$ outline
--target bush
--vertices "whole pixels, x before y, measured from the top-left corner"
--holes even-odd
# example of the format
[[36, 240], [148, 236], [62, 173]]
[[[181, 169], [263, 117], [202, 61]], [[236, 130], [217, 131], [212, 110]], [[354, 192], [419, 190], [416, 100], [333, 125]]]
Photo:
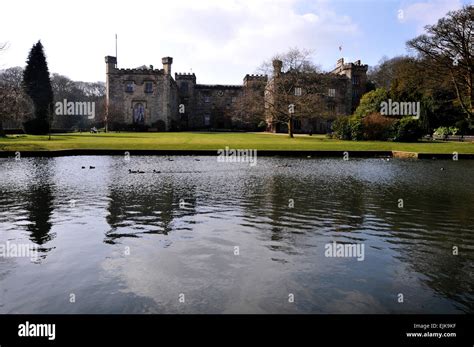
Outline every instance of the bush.
[[379, 88], [364, 94], [360, 100], [360, 102], [357, 108], [353, 114], [359, 117], [364, 117], [375, 112], [379, 112], [381, 103], [388, 100], [389, 96], [388, 91], [383, 88]]
[[336, 118], [332, 124], [332, 128], [334, 137], [343, 140], [350, 140], [351, 138], [351, 132], [349, 124], [349, 117], [345, 116], [338, 116], [340, 117]]
[[449, 133], [452, 135], [457, 135], [459, 132], [459, 128], [455, 127], [449, 127]]
[[434, 135], [439, 136], [444, 136], [449, 135], [450, 132], [448, 127], [439, 127], [434, 131]]
[[392, 137], [393, 137], [393, 126], [396, 121], [395, 119], [384, 116], [377, 112], [375, 112], [370, 114], [362, 119], [362, 136], [364, 140], [374, 140], [385, 141]]
[[362, 117], [356, 116], [354, 115], [349, 118], [349, 122], [350, 134], [352, 140], [362, 140], [364, 139], [363, 134], [363, 126]]
[[264, 120], [260, 121], [257, 127], [258, 131], [265, 131], [267, 127], [267, 125], [266, 121], [262, 121]]
[[423, 131], [419, 120], [411, 117], [405, 117], [397, 121], [394, 125], [394, 140], [400, 142], [415, 142], [423, 136]]

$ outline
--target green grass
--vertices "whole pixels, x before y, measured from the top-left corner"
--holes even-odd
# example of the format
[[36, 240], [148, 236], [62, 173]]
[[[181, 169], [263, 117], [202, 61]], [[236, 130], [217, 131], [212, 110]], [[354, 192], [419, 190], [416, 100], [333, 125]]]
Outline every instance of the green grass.
[[265, 150], [304, 150], [369, 151], [373, 150], [388, 151], [394, 150], [424, 153], [451, 153], [455, 151], [459, 153], [474, 153], [474, 143], [452, 142], [430, 142], [406, 143], [367, 141], [345, 141], [329, 139], [322, 135], [301, 135], [292, 139], [285, 135], [279, 134], [255, 133], [216, 133], [194, 132], [168, 133], [137, 133], [125, 132], [127, 133], [88, 134], [90, 133], [58, 134], [53, 135], [50, 141], [47, 136], [21, 135], [10, 135], [5, 138], [0, 138], [0, 150], [7, 151], [25, 151], [79, 149], [106, 149], [129, 150], [157, 149], [168, 150], [215, 150], [226, 147], [235, 148]]

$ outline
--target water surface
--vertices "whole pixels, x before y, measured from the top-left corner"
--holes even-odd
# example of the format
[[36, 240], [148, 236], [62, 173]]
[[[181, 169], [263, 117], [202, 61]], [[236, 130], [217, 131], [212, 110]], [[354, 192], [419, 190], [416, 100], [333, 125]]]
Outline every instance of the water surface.
[[[256, 167], [241, 163], [217, 163], [215, 157], [132, 157], [129, 162], [118, 156], [78, 156], [53, 158], [0, 159], [0, 243], [30, 244], [40, 246], [40, 259], [0, 257], [0, 313], [453, 313], [474, 312], [473, 276], [474, 268], [474, 161], [422, 161], [367, 159], [331, 159], [259, 158]], [[365, 259], [325, 257], [325, 245], [331, 242], [365, 244]], [[142, 174], [128, 174], [129, 169], [146, 171]], [[453, 255], [453, 247], [458, 247], [459, 255]]]

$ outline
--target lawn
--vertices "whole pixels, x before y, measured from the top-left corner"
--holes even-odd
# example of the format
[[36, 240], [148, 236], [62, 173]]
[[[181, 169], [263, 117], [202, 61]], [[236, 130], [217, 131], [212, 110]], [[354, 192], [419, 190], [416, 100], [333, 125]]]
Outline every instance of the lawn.
[[7, 151], [25, 151], [77, 149], [106, 149], [129, 150], [215, 150], [227, 147], [240, 149], [275, 150], [292, 150], [357, 151], [389, 151], [393, 150], [426, 153], [474, 153], [474, 143], [452, 142], [430, 142], [406, 143], [367, 141], [345, 141], [329, 139], [322, 135], [300, 135], [292, 139], [285, 135], [279, 134], [257, 133], [221, 133], [191, 132], [169, 133], [137, 133], [126, 132], [122, 133], [92, 134], [87, 133], [61, 134], [54, 134], [50, 141], [47, 136], [21, 135], [10, 135], [5, 138], [0, 138], [0, 150]]

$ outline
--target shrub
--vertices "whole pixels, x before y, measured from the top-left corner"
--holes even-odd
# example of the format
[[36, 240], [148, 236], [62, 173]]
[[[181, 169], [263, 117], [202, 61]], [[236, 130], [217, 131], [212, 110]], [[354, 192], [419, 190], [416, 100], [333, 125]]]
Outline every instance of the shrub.
[[400, 142], [415, 142], [423, 136], [423, 131], [419, 120], [411, 117], [404, 117], [396, 122], [394, 125], [394, 140]]
[[439, 136], [444, 136], [449, 135], [450, 132], [448, 127], [439, 127], [434, 131], [434, 135]]
[[350, 138], [353, 140], [362, 140], [364, 139], [363, 132], [363, 126], [362, 117], [361, 117], [354, 115], [349, 118]]
[[385, 141], [392, 137], [393, 137], [393, 126], [396, 121], [395, 119], [384, 116], [377, 112], [375, 112], [368, 115], [362, 119], [362, 126], [363, 124], [362, 132], [362, 136], [364, 140], [378, 140]]
[[258, 131], [265, 131], [267, 127], [267, 125], [266, 121], [263, 121], [263, 120], [259, 122], [257, 127]]
[[381, 103], [389, 98], [389, 92], [383, 88], [379, 88], [364, 94], [361, 99], [359, 105], [353, 114], [359, 117], [364, 117], [375, 112], [379, 112]]
[[350, 140], [351, 138], [351, 132], [349, 124], [349, 117], [345, 116], [338, 116], [340, 117], [336, 118], [332, 124], [333, 136], [336, 138], [343, 140]]
[[459, 132], [459, 128], [455, 127], [449, 127], [449, 133], [452, 135], [457, 135]]

